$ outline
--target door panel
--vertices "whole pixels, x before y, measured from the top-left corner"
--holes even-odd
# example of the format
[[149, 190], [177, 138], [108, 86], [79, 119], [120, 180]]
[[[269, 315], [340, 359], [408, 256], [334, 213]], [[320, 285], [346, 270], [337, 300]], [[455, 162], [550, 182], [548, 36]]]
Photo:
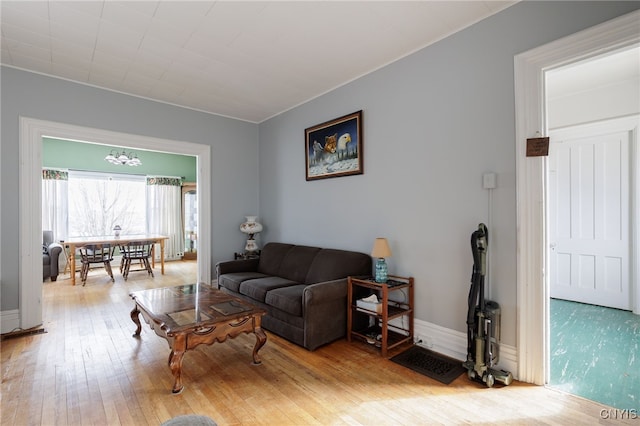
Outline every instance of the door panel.
[[552, 132], [549, 161], [549, 171], [550, 289], [552, 297], [629, 310], [631, 306], [630, 293], [630, 152], [630, 132], [620, 131], [597, 135], [586, 135], [577, 128], [574, 133], [568, 130]]
[[182, 188], [182, 214], [184, 238], [184, 250], [182, 258], [184, 260], [196, 260], [197, 258], [198, 217], [197, 210], [197, 189], [195, 183], [183, 183]]

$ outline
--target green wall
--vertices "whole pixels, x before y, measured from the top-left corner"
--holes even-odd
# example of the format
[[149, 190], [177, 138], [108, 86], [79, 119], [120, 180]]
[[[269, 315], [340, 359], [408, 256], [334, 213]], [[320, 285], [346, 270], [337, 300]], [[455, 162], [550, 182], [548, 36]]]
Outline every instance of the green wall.
[[122, 152], [122, 147], [100, 145], [45, 137], [43, 141], [43, 167], [79, 170], [142, 175], [157, 175], [182, 177], [185, 182], [196, 182], [196, 157], [192, 156], [171, 154], [142, 150], [124, 149], [128, 154], [131, 150], [142, 161], [142, 165], [136, 167], [115, 165], [103, 160], [112, 149]]

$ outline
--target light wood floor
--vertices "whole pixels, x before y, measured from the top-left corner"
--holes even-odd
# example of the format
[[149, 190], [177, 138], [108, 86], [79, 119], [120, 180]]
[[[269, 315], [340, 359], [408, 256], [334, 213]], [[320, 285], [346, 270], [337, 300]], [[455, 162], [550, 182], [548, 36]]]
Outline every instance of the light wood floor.
[[[145, 272], [132, 272], [126, 283], [114, 267], [115, 283], [110, 282], [103, 270], [91, 270], [86, 286], [71, 286], [68, 276], [44, 284], [44, 325], [46, 333], [3, 340], [1, 350], [2, 385], [1, 418], [3, 425], [157, 425], [177, 415], [198, 414], [209, 416], [220, 425], [260, 424], [271, 425], [344, 425], [497, 424], [548, 424], [552, 425], [608, 423], [600, 417], [621, 415], [604, 406], [542, 387], [516, 383], [510, 386], [488, 389], [462, 375], [448, 387], [376, 355], [366, 344], [348, 344], [344, 339], [310, 353], [269, 332], [267, 344], [261, 349], [262, 365], [251, 365], [254, 336], [245, 335], [209, 346], [202, 346], [186, 354], [183, 366], [184, 392], [178, 395], [171, 395], [172, 377], [167, 365], [169, 350], [166, 341], [158, 337], [144, 324], [141, 340], [132, 338], [134, 327], [129, 314], [133, 306], [129, 293], [136, 290], [195, 282], [195, 262], [167, 262], [166, 275], [148, 279]], [[626, 420], [630, 424], [638, 424], [636, 420]]]

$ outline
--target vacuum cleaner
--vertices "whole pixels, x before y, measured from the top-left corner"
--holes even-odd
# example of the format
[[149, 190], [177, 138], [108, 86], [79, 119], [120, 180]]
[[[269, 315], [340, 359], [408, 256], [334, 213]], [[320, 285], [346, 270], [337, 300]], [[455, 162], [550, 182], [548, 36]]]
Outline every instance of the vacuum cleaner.
[[486, 225], [481, 223], [471, 236], [471, 246], [474, 260], [468, 303], [467, 328], [467, 359], [462, 366], [467, 369], [469, 379], [481, 381], [490, 389], [496, 381], [508, 386], [513, 380], [512, 373], [495, 368], [499, 360], [500, 318], [500, 307], [498, 303], [485, 299], [484, 285], [486, 272], [486, 259], [488, 247], [488, 233]]

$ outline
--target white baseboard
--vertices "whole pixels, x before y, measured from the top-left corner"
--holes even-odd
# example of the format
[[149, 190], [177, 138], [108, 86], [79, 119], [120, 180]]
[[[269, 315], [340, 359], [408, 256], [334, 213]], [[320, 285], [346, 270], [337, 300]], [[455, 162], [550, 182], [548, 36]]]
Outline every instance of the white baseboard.
[[[424, 347], [447, 356], [464, 361], [467, 357], [467, 337], [466, 333], [453, 330], [424, 321], [415, 319], [414, 322], [414, 338], [416, 342], [422, 340], [420, 345]], [[516, 380], [517, 366], [517, 353], [515, 347], [501, 343], [499, 357], [498, 368], [504, 370], [511, 372]]]
[[17, 329], [20, 327], [20, 315], [18, 309], [14, 309], [0, 312], [0, 334], [8, 333]]

